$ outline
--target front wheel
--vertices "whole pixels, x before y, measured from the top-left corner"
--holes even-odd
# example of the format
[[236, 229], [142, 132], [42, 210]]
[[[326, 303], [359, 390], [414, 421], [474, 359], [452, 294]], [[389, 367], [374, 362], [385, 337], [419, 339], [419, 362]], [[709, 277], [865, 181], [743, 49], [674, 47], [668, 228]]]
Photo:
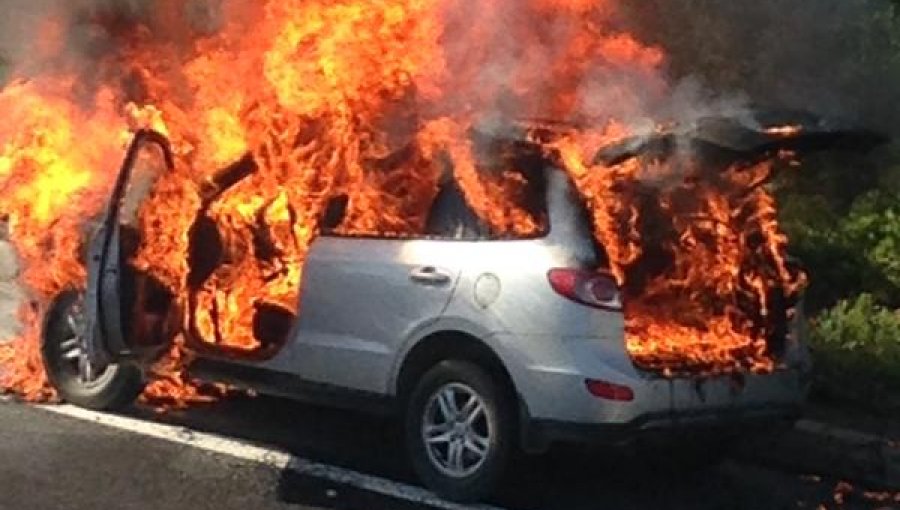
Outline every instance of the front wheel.
[[477, 365], [463, 361], [445, 361], [438, 364], [422, 377], [408, 401], [406, 417], [406, 443], [413, 467], [424, 484], [440, 495], [453, 501], [468, 502], [482, 499], [492, 492], [504, 473], [514, 448], [515, 427], [515, 406], [503, 386]]
[[144, 384], [142, 370], [132, 363], [122, 362], [99, 366], [93, 365], [87, 355], [86, 319], [83, 294], [75, 291], [65, 291], [54, 300], [46, 316], [42, 336], [42, 353], [48, 377], [62, 399], [80, 407], [97, 410], [117, 410], [131, 405], [142, 391]]

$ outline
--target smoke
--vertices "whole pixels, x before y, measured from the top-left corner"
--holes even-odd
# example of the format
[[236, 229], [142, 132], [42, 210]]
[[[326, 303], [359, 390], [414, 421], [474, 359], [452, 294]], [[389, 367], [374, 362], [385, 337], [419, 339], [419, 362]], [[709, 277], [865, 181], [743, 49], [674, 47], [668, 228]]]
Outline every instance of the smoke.
[[167, 49], [186, 52], [198, 37], [214, 33], [223, 23], [223, 5], [245, 4], [250, 0], [33, 0], [26, 2], [15, 0], [0, 0], [0, 53], [7, 78], [11, 72], [17, 77], [31, 78], [47, 74], [71, 73], [88, 81], [97, 77], [99, 63], [110, 56], [127, 51], [137, 41], [150, 39], [163, 44]]
[[[461, 82], [471, 86], [455, 87], [457, 103], [463, 104], [487, 90], [493, 103], [483, 107], [483, 114], [499, 125], [511, 117], [552, 112], [557, 120], [598, 121], [616, 119], [635, 132], [652, 132], [658, 122], [677, 122], [685, 126], [708, 116], [742, 117], [753, 107], [805, 111], [850, 125], [900, 133], [900, 85], [900, 65], [900, 23], [889, 0], [765, 0], [750, 3], [725, 0], [651, 0], [647, 2], [594, 2], [581, 14], [559, 10], [551, 17], [533, 8], [541, 2], [502, 1], [454, 0], [446, 2], [444, 43], [451, 75], [472, 77]], [[592, 37], [605, 40], [580, 56], [571, 51], [586, 18], [590, 21]], [[584, 67], [571, 74], [559, 73], [558, 62], [584, 59]], [[562, 109], [555, 101], [574, 89], [575, 101]], [[504, 89], [511, 83], [525, 84], [526, 95]], [[614, 51], [620, 52], [624, 62], [617, 62]], [[660, 54], [658, 66], [654, 61], [656, 49]], [[565, 81], [575, 78], [577, 86]]]
[[660, 65], [664, 57], [658, 49], [644, 45], [626, 33], [617, 18], [618, 2], [607, 0], [593, 2], [528, 0], [501, 0], [490, 2], [482, 0], [448, 0], [443, 2], [442, 19], [444, 34], [441, 42], [446, 55], [448, 74], [456, 78], [451, 99], [456, 105], [471, 104], [473, 98], [481, 98], [480, 107], [483, 115], [500, 119], [542, 117], [560, 121], [603, 121], [611, 119], [639, 123], [663, 100], [668, 87]]
[[[418, 103], [420, 119], [466, 114], [480, 130], [502, 135], [513, 119], [544, 118], [581, 124], [619, 121], [630, 133], [652, 133], [660, 122], [676, 122], [684, 126], [708, 116], [741, 117], [753, 106], [803, 110], [888, 132], [900, 133], [900, 85], [900, 59], [900, 35], [891, 30], [900, 27], [889, 0], [762, 0], [748, 4], [722, 0], [651, 0], [639, 3], [617, 1], [477, 0], [438, 0], [445, 75], [438, 101]], [[196, 90], [184, 87], [183, 64], [197, 56], [196, 42], [219, 32], [229, 21], [243, 24], [250, 32], [265, 3], [252, 0], [38, 0], [30, 2], [0, 0], [0, 54], [21, 77], [67, 73], [81, 77], [79, 95], [89, 107], [99, 87], [112, 86], [124, 101], [145, 101], [145, 82], [166, 83], [165, 90], [189, 105]], [[157, 63], [149, 62], [139, 73], [129, 73], [130, 50], [151, 47], [160, 52]], [[407, 133], [404, 116], [380, 124], [385, 132]]]
[[731, 0], [651, 0], [627, 5], [627, 22], [641, 38], [666, 48], [669, 58], [669, 70], [673, 81], [689, 78], [720, 95], [741, 95], [751, 103], [774, 107], [806, 110], [821, 115], [838, 118], [888, 132], [900, 133], [900, 13], [896, 4], [886, 0], [761, 0], [751, 2], [735, 2]]
[[[714, 110], [735, 111], [750, 103], [807, 110], [896, 132], [900, 130], [900, 39], [895, 5], [888, 0], [813, 0], [737, 2], [726, 0], [649, 0], [645, 2], [593, 2], [589, 11], [603, 34], [634, 32], [640, 40], [664, 49], [669, 77], [635, 66], [617, 66], [608, 61], [596, 60], [578, 88], [577, 112], [584, 117], [629, 119], [636, 125], [646, 125], [648, 118], [687, 118]], [[215, 33], [227, 18], [249, 20], [260, 2], [243, 0], [0, 0], [0, 56], [22, 76], [71, 66], [88, 75], [95, 71], [91, 65], [138, 31], [176, 47], [192, 44], [199, 36]], [[540, 82], [542, 72], [550, 79], [555, 63], [565, 56], [584, 2], [571, 2], [576, 15], [552, 18], [536, 17], [518, 1], [446, 0], [443, 7], [449, 72], [472, 77], [446, 108], [457, 107], [480, 90], [498, 90], [512, 78], [531, 80], [530, 98], [525, 105], [504, 95], [494, 97], [490, 112], [501, 117], [524, 110], [541, 111], [555, 91], [549, 79]], [[528, 27], [544, 42], [523, 52], [522, 41], [530, 37], [516, 28]], [[673, 83], [674, 92], [662, 97], [660, 83], [667, 79]]]

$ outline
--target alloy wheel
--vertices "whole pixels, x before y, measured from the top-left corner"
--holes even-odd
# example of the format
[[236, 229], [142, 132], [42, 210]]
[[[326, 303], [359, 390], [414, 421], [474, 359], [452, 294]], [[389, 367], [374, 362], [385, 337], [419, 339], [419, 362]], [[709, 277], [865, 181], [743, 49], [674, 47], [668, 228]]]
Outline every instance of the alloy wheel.
[[477, 472], [487, 460], [493, 445], [493, 434], [491, 422], [488, 415], [490, 411], [481, 396], [470, 386], [455, 382], [443, 385], [433, 393], [424, 409], [421, 434], [429, 460], [441, 473], [454, 478], [465, 478]]
[[88, 337], [86, 333], [86, 320], [83, 299], [78, 299], [65, 308], [60, 315], [58, 334], [61, 338], [58, 343], [60, 364], [66, 375], [71, 380], [85, 387], [91, 387], [102, 383], [109, 370], [109, 366], [98, 365], [92, 362], [88, 354]]

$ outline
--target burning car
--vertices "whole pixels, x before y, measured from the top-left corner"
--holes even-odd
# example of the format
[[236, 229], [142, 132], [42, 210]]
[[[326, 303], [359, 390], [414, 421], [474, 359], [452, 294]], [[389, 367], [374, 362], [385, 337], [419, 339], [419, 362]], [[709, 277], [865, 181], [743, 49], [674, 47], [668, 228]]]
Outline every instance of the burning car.
[[[371, 407], [403, 415], [410, 460], [424, 484], [454, 501], [481, 499], [495, 486], [516, 448], [539, 452], [555, 441], [625, 442], [646, 432], [694, 426], [777, 422], [795, 417], [806, 393], [810, 362], [803, 339], [802, 272], [786, 258], [764, 187], [774, 172], [769, 161], [823, 148], [869, 146], [875, 138], [801, 116], [773, 117], [757, 114], [753, 119], [713, 118], [606, 145], [580, 173], [566, 147], [570, 126], [534, 122], [497, 134], [472, 133], [477, 152], [493, 162], [479, 168], [515, 168], [513, 200], [532, 222], [527, 229], [498, 229], [479, 214], [451, 171], [444, 172], [416, 232], [367, 231], [348, 227], [352, 198], [340, 193], [318, 197], [314, 231], [291, 228], [304, 213], [277, 196], [242, 219], [247, 236], [234, 235], [242, 209], [228, 198], [259, 173], [251, 155], [216, 173], [200, 187], [192, 226], [184, 234], [184, 286], [166, 285], [166, 276], [138, 256], [154, 238], [153, 207], [175, 165], [166, 137], [150, 131], [139, 132], [132, 142], [105, 213], [86, 248], [87, 289], [59, 294], [46, 314], [42, 350], [49, 377], [63, 399], [93, 409], [114, 409], [130, 404], [144, 389], [146, 369], [178, 340], [195, 358], [190, 367], [195, 376], [261, 392], [340, 405]], [[259, 282], [255, 296], [236, 298], [234, 279]], [[295, 257], [283, 242], [292, 236], [310, 239], [307, 252]], [[407, 148], [378, 162], [389, 177], [393, 160], [413, 157]], [[583, 183], [608, 174], [617, 174], [607, 187]], [[614, 235], [618, 228], [640, 233], [642, 240]], [[715, 186], [717, 200], [706, 200], [707, 186]]]

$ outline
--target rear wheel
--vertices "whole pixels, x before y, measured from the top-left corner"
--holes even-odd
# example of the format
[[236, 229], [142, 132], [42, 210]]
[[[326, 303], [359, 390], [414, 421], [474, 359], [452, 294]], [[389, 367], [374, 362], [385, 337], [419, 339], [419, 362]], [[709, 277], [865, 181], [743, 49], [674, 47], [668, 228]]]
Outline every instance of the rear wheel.
[[42, 338], [42, 353], [49, 380], [59, 393], [62, 399], [78, 406], [98, 410], [114, 410], [123, 408], [133, 403], [144, 387], [142, 370], [133, 363], [121, 362], [98, 366], [92, 363], [87, 355], [87, 342], [86, 321], [83, 294], [75, 291], [66, 291], [59, 295], [52, 304], [46, 317]]
[[405, 427], [406, 443], [414, 469], [425, 485], [447, 499], [464, 502], [479, 500], [489, 495], [504, 474], [514, 447], [515, 427], [515, 408], [504, 387], [477, 365], [463, 361], [445, 361], [438, 364], [422, 377], [408, 401]]

